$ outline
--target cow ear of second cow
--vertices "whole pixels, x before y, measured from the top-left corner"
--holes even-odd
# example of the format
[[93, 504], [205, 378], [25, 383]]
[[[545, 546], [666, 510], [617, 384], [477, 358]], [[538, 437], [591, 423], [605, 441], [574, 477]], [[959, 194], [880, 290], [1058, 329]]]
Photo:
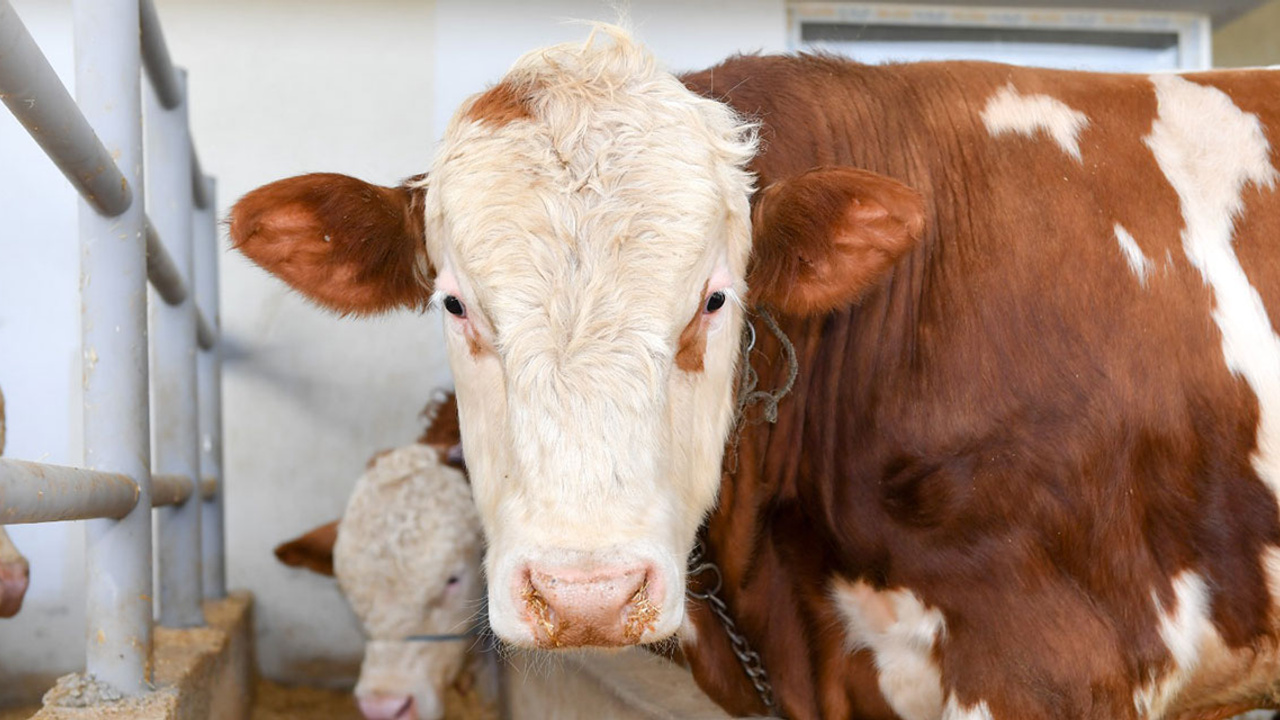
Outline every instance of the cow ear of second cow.
[[404, 307], [421, 310], [429, 303], [434, 272], [425, 253], [423, 202], [425, 187], [422, 175], [396, 187], [378, 186], [340, 174], [317, 173], [285, 179], [264, 186], [244, 196], [230, 212], [230, 234], [233, 245], [250, 259], [320, 305], [342, 314], [373, 314]]
[[336, 543], [339, 521], [334, 521], [320, 526], [292, 540], [277, 546], [274, 551], [277, 558], [286, 565], [304, 568], [320, 574], [330, 576], [334, 576], [333, 550]]
[[795, 316], [813, 315], [837, 310], [857, 301], [901, 257], [917, 245], [924, 231], [924, 205], [919, 193], [888, 177], [857, 169], [834, 167], [817, 169], [768, 185], [756, 199], [753, 210], [753, 257], [747, 280], [751, 300]]

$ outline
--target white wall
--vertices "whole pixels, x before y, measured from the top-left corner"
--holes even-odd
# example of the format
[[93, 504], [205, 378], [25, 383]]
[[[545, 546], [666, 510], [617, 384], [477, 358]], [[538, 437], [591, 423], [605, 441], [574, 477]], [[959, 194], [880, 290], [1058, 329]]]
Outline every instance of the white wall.
[[[604, 1], [328, 0], [156, 0], [173, 59], [190, 71], [192, 125], [205, 172], [218, 177], [220, 215], [242, 194], [265, 182], [307, 171], [337, 171], [388, 184], [427, 168], [435, 140], [459, 101], [498, 79], [516, 57], [543, 44], [585, 38], [586, 28], [562, 22], [569, 18], [615, 20], [616, 12]], [[232, 252], [223, 252], [222, 317], [227, 348], [225, 396], [229, 581], [257, 594], [258, 657], [265, 674], [289, 680], [353, 678], [361, 640], [356, 626], [330, 581], [279, 566], [270, 551], [275, 544], [340, 514], [351, 486], [373, 451], [410, 440], [418, 431], [417, 413], [435, 387], [449, 383], [440, 347], [438, 316], [397, 315], [372, 321], [340, 320], [318, 311]], [[0, 329], [0, 385], [8, 396], [10, 456], [72, 464], [79, 462], [77, 249], [74, 194], [8, 112], [0, 112]], [[22, 675], [32, 675], [36, 695], [50, 676], [80, 668], [83, 661], [82, 531], [78, 523], [14, 527], [14, 538], [32, 561], [32, 587], [22, 614], [0, 624], [0, 701], [23, 690]], [[784, 0], [633, 0], [630, 14], [638, 33], [672, 69], [697, 69], [736, 51], [782, 50], [786, 36]], [[73, 75], [69, 0], [11, 0], [69, 86]]]
[[[77, 219], [74, 192], [7, 110], [0, 106], [0, 247], [0, 387], [6, 396], [7, 434], [6, 456], [60, 464], [80, 464], [82, 455], [80, 443], [78, 256]], [[32, 562], [31, 581], [22, 615], [0, 623], [0, 696], [0, 700], [41, 692], [50, 679], [84, 658], [83, 529], [79, 522], [10, 527], [10, 535]], [[64, 82], [70, 86], [74, 75], [70, 24], [66, 3], [15, 1], [14, 6]]]

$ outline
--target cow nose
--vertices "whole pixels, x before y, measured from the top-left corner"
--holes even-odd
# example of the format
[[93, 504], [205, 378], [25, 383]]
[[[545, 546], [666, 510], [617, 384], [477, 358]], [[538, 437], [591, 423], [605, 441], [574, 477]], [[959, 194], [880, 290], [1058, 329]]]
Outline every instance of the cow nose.
[[28, 562], [24, 557], [16, 560], [0, 561], [0, 618], [12, 617], [18, 613], [21, 608], [29, 580], [29, 573]]
[[615, 567], [584, 572], [575, 568], [530, 566], [521, 599], [538, 646], [550, 647], [604, 646], [613, 647], [638, 644], [645, 632], [652, 629], [658, 618], [661, 596], [651, 579], [653, 574], [647, 566]]
[[356, 698], [359, 708], [365, 720], [417, 720], [413, 697], [409, 695], [395, 695], [379, 693], [373, 693]]

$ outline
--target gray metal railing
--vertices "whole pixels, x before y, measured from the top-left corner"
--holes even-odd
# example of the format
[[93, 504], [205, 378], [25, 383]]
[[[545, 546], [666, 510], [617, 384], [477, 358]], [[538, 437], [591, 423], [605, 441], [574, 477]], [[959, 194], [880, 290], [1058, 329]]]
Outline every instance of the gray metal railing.
[[[87, 602], [86, 671], [129, 696], [149, 690], [153, 619], [152, 563], [159, 562], [160, 623], [178, 628], [204, 624], [201, 600], [225, 596], [216, 227], [214, 182], [202, 174], [188, 127], [186, 73], [173, 67], [152, 0], [73, 0], [77, 99], [73, 100], [7, 0], [0, 0], [0, 97], [79, 193], [85, 468], [0, 459], [0, 524], [86, 519]], [[152, 558], [152, 507], [156, 507], [160, 552]], [[148, 300], [148, 280], [159, 302]], [[152, 92], [142, 89], [143, 68]]]

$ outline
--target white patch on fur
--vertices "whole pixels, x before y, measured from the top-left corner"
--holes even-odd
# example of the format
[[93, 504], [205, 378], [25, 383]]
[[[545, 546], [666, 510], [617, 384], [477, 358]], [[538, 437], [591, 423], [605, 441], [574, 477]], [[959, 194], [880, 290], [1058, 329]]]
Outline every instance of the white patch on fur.
[[940, 670], [934, 662], [932, 655], [936, 642], [945, 634], [945, 620], [937, 608], [927, 608], [909, 589], [878, 591], [863, 581], [851, 582], [837, 577], [832, 584], [832, 595], [837, 609], [843, 618], [850, 650], [865, 648], [871, 652], [877, 669], [879, 686], [887, 701], [904, 720], [935, 720], [942, 711], [942, 690]]
[[1230, 372], [1244, 378], [1256, 395], [1260, 413], [1256, 451], [1252, 459], [1254, 469], [1274, 492], [1280, 492], [1280, 344], [1261, 298], [1248, 279], [1232, 247], [1234, 226], [1243, 210], [1243, 193], [1247, 186], [1273, 189], [1278, 175], [1270, 160], [1270, 148], [1258, 116], [1240, 110], [1223, 91], [1171, 75], [1152, 75], [1158, 103], [1158, 117], [1145, 141], [1179, 198], [1184, 221], [1182, 244], [1186, 256], [1213, 291], [1216, 303], [1211, 316], [1221, 331], [1223, 352]]
[[1009, 83], [988, 100], [982, 112], [983, 121], [990, 134], [997, 137], [1010, 131], [1033, 139], [1038, 132], [1043, 132], [1055, 141], [1064, 151], [1078, 161], [1082, 160], [1078, 139], [1079, 134], [1088, 124], [1087, 116], [1058, 99], [1042, 94], [1023, 95], [1019, 93], [1013, 85]]
[[993, 720], [991, 712], [985, 700], [965, 708], [956, 698], [954, 694], [948, 696], [947, 702], [941, 716], [942, 720]]
[[1131, 234], [1119, 223], [1115, 223], [1114, 232], [1121, 251], [1132, 272], [1139, 280], [1140, 284], [1145, 287], [1147, 278], [1152, 266], [1152, 262], [1142, 251]]
[[1185, 570], [1172, 581], [1175, 598], [1173, 607], [1165, 607], [1153, 589], [1151, 595], [1160, 623], [1159, 632], [1172, 657], [1173, 668], [1161, 678], [1153, 678], [1149, 684], [1135, 692], [1134, 702], [1140, 717], [1163, 717], [1179, 693], [1193, 676], [1200, 665], [1203, 647], [1216, 633], [1210, 617], [1210, 595], [1204, 579], [1193, 571]]
[[356, 690], [358, 695], [381, 694], [413, 697], [421, 714], [430, 718], [441, 708], [445, 691], [467, 663], [468, 642], [405, 642], [403, 638], [416, 634], [442, 634], [466, 631], [484, 589], [479, 569], [483, 538], [467, 480], [459, 471], [440, 464], [436, 448], [415, 444], [395, 449], [381, 456], [357, 481], [339, 526], [334, 552], [334, 570], [338, 583], [369, 637]]

